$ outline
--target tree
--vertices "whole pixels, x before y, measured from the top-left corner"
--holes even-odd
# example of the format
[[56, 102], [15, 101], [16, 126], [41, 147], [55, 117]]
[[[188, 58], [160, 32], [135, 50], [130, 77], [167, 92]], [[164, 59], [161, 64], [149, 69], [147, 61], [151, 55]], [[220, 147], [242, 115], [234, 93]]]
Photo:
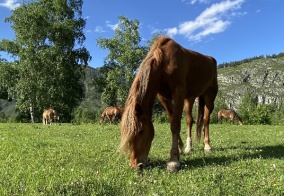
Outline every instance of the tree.
[[244, 122], [244, 124], [253, 124], [253, 120], [252, 117], [256, 108], [257, 105], [253, 96], [251, 93], [247, 92], [248, 93], [245, 93], [238, 108], [238, 112]]
[[253, 113], [250, 117], [252, 124], [261, 124], [266, 125], [271, 124], [271, 117], [270, 117], [273, 110], [271, 105], [259, 104], [258, 104]]
[[271, 120], [273, 125], [284, 125], [284, 101], [282, 100], [279, 104], [279, 105], [274, 107], [275, 111], [273, 112], [271, 116]]
[[18, 58], [17, 68], [18, 72], [18, 79], [15, 86], [15, 90], [17, 93], [17, 107], [22, 112], [30, 111], [32, 122], [35, 117], [39, 118], [44, 109], [51, 107], [59, 111], [61, 115], [66, 121], [70, 121], [72, 111], [80, 102], [84, 95], [83, 83], [84, 69], [91, 57], [89, 53], [83, 45], [85, 38], [83, 31], [86, 22], [81, 16], [81, 11], [83, 0], [61, 0], [51, 1], [41, 0], [37, 2], [32, 2], [26, 5], [23, 5], [14, 10], [11, 16], [5, 20], [11, 23], [16, 35], [15, 41], [3, 40], [0, 43], [0, 49], [13, 55]]
[[140, 64], [145, 56], [150, 47], [146, 46], [141, 46], [139, 45], [141, 38], [138, 31], [139, 25], [139, 21], [135, 20], [130, 20], [125, 17], [121, 16], [119, 18], [120, 21], [118, 27], [116, 28], [114, 37], [110, 39], [104, 38], [99, 38], [97, 41], [97, 45], [102, 49], [108, 49], [109, 53], [105, 60], [105, 64], [101, 71], [100, 78], [95, 79], [94, 83], [101, 92], [102, 101], [109, 105], [123, 105], [128, 95], [128, 92], [131, 85], [135, 76], [137, 69]]
[[0, 56], [0, 99], [2, 99], [10, 101], [12, 100], [13, 94], [12, 89], [15, 85], [18, 74], [17, 70], [13, 64], [6, 61], [8, 60], [4, 59], [3, 60]]

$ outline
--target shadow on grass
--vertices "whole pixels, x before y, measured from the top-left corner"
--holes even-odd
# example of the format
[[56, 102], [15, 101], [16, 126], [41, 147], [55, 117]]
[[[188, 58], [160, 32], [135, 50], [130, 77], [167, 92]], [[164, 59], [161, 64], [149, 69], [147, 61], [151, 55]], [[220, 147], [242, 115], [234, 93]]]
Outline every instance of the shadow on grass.
[[[203, 158], [194, 158], [190, 157], [190, 153], [189, 155], [181, 155], [181, 170], [185, 170], [195, 168], [208, 166], [213, 165], [227, 165], [240, 160], [245, 160], [261, 158], [264, 159], [283, 159], [284, 157], [284, 145], [278, 145], [274, 146], [264, 146], [260, 148], [256, 149], [257, 148], [249, 148], [237, 147], [233, 146], [228, 148], [218, 148], [213, 150], [212, 155], [207, 156], [205, 152]], [[152, 159], [154, 160], [151, 160], [147, 168], [144, 169], [152, 169], [154, 168], [165, 169], [168, 160], [156, 159]], [[217, 155], [214, 156], [214, 152], [221, 152], [226, 151], [229, 150], [233, 150], [239, 151], [237, 150], [242, 150], [245, 152], [239, 153], [219, 156]]]

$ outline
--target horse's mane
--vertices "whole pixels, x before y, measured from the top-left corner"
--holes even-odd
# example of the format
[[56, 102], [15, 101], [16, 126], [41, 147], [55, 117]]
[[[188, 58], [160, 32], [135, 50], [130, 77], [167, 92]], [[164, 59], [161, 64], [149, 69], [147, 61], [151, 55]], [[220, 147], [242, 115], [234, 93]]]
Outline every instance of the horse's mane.
[[139, 126], [141, 126], [138, 121], [137, 116], [135, 110], [136, 105], [141, 103], [146, 94], [148, 88], [148, 84], [150, 79], [150, 73], [153, 66], [157, 69], [161, 63], [163, 59], [163, 54], [161, 48], [162, 46], [172, 39], [166, 36], [162, 36], [157, 38], [151, 47], [147, 55], [140, 65], [139, 69], [130, 89], [128, 97], [125, 106], [125, 110], [121, 122], [121, 134], [122, 138], [120, 146], [120, 151], [127, 151], [129, 142], [137, 133], [135, 131], [139, 130]]

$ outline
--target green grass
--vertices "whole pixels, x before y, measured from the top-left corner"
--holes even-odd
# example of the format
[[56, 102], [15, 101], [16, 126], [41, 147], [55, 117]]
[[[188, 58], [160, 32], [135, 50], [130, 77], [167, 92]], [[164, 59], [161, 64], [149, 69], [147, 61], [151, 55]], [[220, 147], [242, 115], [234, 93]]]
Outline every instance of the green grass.
[[[68, 124], [64, 124], [52, 126], [44, 126], [40, 124], [0, 124], [0, 195], [142, 195], [280, 195], [284, 195], [284, 128], [280, 126], [241, 126], [224, 124], [220, 125], [211, 125], [211, 143], [214, 149], [211, 153], [204, 153], [202, 143], [193, 143], [194, 151], [189, 155], [181, 155], [182, 164], [180, 172], [172, 173], [166, 170], [166, 163], [169, 157], [171, 138], [168, 124], [155, 124], [156, 131], [150, 154], [151, 164], [141, 174], [129, 168], [128, 161], [124, 156], [119, 156], [117, 150], [120, 140], [119, 125], [106, 125], [92, 124], [79, 126]], [[181, 135], [184, 140], [186, 136], [184, 122]]]

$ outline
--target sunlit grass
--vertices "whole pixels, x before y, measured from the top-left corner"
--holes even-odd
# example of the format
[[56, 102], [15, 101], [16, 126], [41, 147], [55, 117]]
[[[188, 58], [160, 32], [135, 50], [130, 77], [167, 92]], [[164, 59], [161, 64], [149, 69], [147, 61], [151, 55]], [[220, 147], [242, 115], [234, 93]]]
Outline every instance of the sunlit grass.
[[[210, 137], [213, 149], [211, 153], [204, 153], [202, 143], [193, 142], [194, 151], [189, 155], [181, 155], [181, 170], [177, 173], [168, 172], [165, 166], [169, 156], [171, 141], [171, 133], [168, 124], [155, 124], [155, 135], [150, 153], [151, 165], [141, 174], [129, 168], [128, 159], [118, 154], [117, 150], [120, 140], [119, 125], [107, 125], [91, 124], [78, 126], [69, 124], [64, 124], [52, 126], [44, 126], [40, 124], [0, 124], [0, 195], [137, 195], [259, 195], [284, 195], [284, 129], [280, 126], [248, 126], [226, 125], [211, 125]], [[185, 142], [186, 128], [183, 122], [181, 135]]]

